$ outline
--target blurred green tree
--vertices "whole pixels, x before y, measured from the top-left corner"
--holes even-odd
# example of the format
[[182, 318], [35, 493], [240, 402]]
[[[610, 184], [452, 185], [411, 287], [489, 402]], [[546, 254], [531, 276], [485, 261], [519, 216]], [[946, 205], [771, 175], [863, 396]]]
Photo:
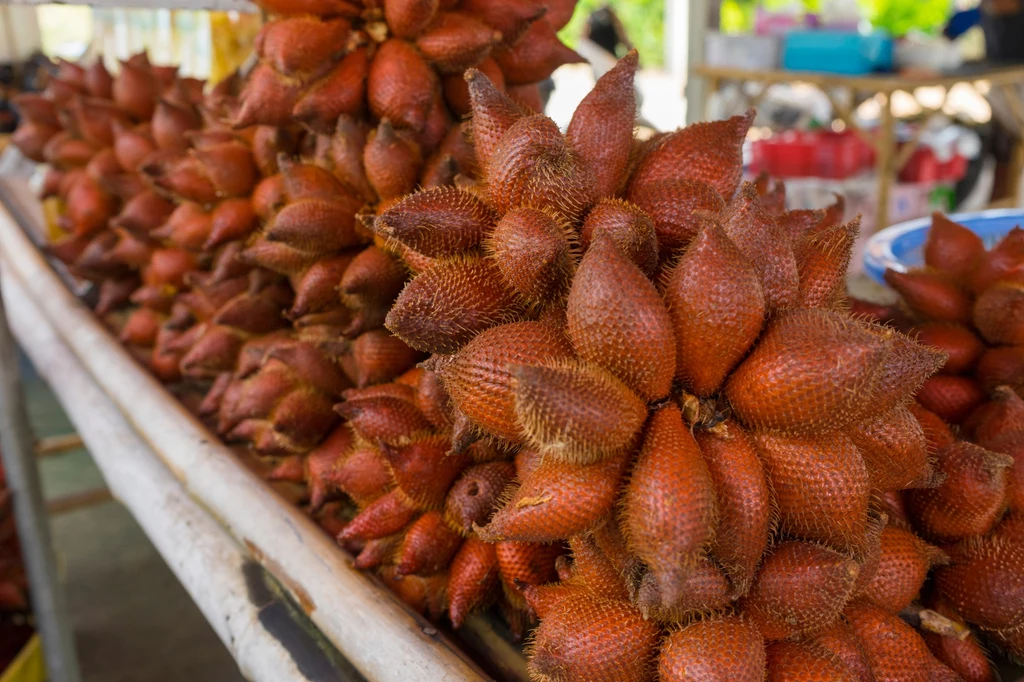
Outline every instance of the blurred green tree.
[[583, 32], [590, 13], [607, 6], [611, 8], [619, 18], [629, 39], [638, 50], [642, 64], [649, 67], [664, 64], [664, 14], [665, 0], [579, 0], [572, 20], [560, 33], [561, 39], [571, 46], [575, 46]]

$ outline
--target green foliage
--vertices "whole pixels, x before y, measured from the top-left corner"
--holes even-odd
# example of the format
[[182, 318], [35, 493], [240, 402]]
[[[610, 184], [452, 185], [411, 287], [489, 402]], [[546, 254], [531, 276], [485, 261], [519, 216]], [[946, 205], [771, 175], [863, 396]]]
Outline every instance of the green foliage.
[[[948, 19], [952, 6], [951, 0], [856, 0], [862, 16], [870, 21], [872, 26], [897, 37], [905, 35], [912, 30], [930, 33], [937, 33]], [[807, 12], [817, 12], [821, 10], [822, 0], [723, 0], [720, 11], [722, 31], [729, 33], [748, 32], [752, 30], [756, 8], [760, 7], [771, 12], [776, 12], [797, 4]]]
[[572, 20], [559, 34], [563, 41], [571, 46], [575, 46], [585, 27], [587, 19], [590, 13], [605, 6], [611, 6], [621, 21], [629, 39], [639, 51], [641, 62], [646, 66], [660, 66], [664, 60], [664, 14], [665, 0], [579, 0]]
[[896, 37], [902, 36], [913, 30], [936, 34], [947, 21], [952, 9], [951, 0], [858, 0], [862, 12], [875, 28], [884, 30]]

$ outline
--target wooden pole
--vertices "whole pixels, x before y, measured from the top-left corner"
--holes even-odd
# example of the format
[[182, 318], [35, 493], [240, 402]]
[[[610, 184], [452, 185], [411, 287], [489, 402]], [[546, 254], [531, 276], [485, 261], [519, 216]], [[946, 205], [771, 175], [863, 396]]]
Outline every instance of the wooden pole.
[[892, 108], [892, 99], [891, 92], [879, 95], [886, 100], [881, 108], [881, 123], [877, 148], [876, 170], [878, 175], [877, 182], [877, 209], [875, 231], [881, 230], [888, 226], [890, 190], [894, 179], [894, 170], [893, 165], [895, 141], [895, 120]]
[[687, 74], [685, 88], [686, 110], [686, 123], [690, 124], [701, 120], [706, 114], [706, 103], [709, 93], [707, 83], [694, 71], [704, 61], [705, 43], [709, 13], [709, 4], [713, 2], [717, 4], [720, 0], [690, 0], [687, 4], [686, 33], [686, 63]]

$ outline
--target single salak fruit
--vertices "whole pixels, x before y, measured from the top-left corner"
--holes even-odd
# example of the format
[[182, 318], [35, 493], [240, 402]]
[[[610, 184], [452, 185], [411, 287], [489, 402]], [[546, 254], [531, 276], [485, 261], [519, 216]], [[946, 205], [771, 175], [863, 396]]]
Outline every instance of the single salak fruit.
[[711, 429], [696, 431], [695, 436], [714, 486], [718, 512], [718, 524], [709, 552], [721, 565], [732, 584], [735, 596], [742, 596], [747, 591], [766, 548], [775, 516], [768, 482], [762, 462], [758, 456], [755, 445], [749, 434], [735, 421], [729, 420]]
[[568, 296], [566, 317], [568, 335], [580, 357], [610, 371], [648, 401], [661, 399], [668, 395], [676, 369], [675, 356], [676, 345], [669, 314], [656, 289], [643, 273], [619, 248], [610, 236], [597, 235], [581, 261]]
[[542, 455], [562, 461], [584, 465], [593, 463], [614, 455], [631, 446], [647, 417], [647, 407], [643, 400], [610, 373], [585, 363], [575, 362], [544, 365], [515, 365], [510, 368], [512, 374], [516, 417], [530, 445], [540, 451]]
[[447, 591], [449, 617], [456, 628], [461, 627], [470, 613], [487, 605], [488, 601], [494, 598], [494, 591], [498, 584], [499, 578], [498, 560], [495, 546], [470, 536], [463, 545], [450, 564]]
[[669, 406], [655, 412], [650, 419], [641, 450], [633, 467], [623, 501], [624, 532], [630, 549], [649, 567], [656, 580], [664, 606], [675, 604], [683, 593], [685, 577], [714, 535], [717, 518], [717, 506], [714, 484], [697, 443], [684, 425], [679, 407]]
[[748, 621], [738, 616], [724, 616], [694, 623], [669, 635], [662, 643], [658, 659], [658, 677], [665, 682], [685, 682], [696, 679], [712, 682], [761, 682], [764, 678], [765, 662], [765, 649], [763, 640], [758, 630]]
[[751, 347], [761, 331], [765, 315], [765, 302], [759, 278], [755, 269], [714, 220], [706, 220], [668, 277], [663, 294], [672, 324], [676, 346], [676, 374], [697, 396], [707, 396], [718, 390], [725, 378]]
[[915, 312], [926, 318], [947, 322], [960, 323], [967, 323], [971, 321], [972, 308], [970, 296], [962, 287], [940, 272], [932, 270], [920, 270], [908, 272], [899, 272], [889, 269], [884, 275], [887, 283], [901, 295], [908, 306]]
[[908, 491], [906, 498], [910, 517], [927, 537], [950, 540], [985, 534], [995, 526], [1006, 505], [1006, 485], [1008, 472], [1014, 462], [1013, 458], [962, 441], [947, 447], [938, 454], [938, 470], [946, 476], [946, 480], [936, 488]]
[[524, 442], [525, 435], [516, 415], [516, 390], [513, 385], [516, 381], [511, 368], [516, 365], [571, 358], [571, 349], [568, 339], [558, 330], [549, 325], [537, 322], [518, 322], [493, 328], [480, 334], [452, 356], [440, 358], [436, 356], [431, 364], [442, 380], [453, 402], [473, 425], [489, 433], [513, 442]]
[[862, 422], [845, 431], [863, 458], [872, 488], [878, 491], [887, 491], [929, 486], [935, 476], [929, 460], [929, 444], [923, 425], [907, 407], [898, 407], [870, 421]]
[[984, 243], [980, 237], [968, 228], [952, 221], [937, 211], [932, 216], [932, 223], [924, 247], [924, 259], [927, 266], [949, 273], [963, 283], [967, 283], [985, 252]]
[[829, 652], [842, 661], [854, 674], [856, 679], [861, 681], [873, 679], [872, 673], [859, 640], [844, 617], [840, 617], [833, 625], [809, 639], [808, 642]]
[[756, 432], [754, 436], [778, 510], [780, 529], [787, 534], [803, 539], [821, 542], [840, 549], [862, 547], [867, 526], [870, 485], [867, 468], [852, 440], [838, 432], [816, 436], [785, 436], [769, 432]]
[[625, 454], [612, 457], [604, 461], [585, 466], [522, 453], [518, 457], [518, 486], [510, 490], [510, 495], [486, 525], [479, 532], [481, 537], [488, 540], [500, 539], [539, 542], [549, 542], [574, 536], [591, 529], [602, 521], [611, 510], [620, 490], [620, 482], [629, 459]]
[[931, 568], [949, 562], [941, 550], [924, 542], [910, 531], [888, 525], [882, 532], [879, 561], [867, 583], [859, 595], [875, 605], [892, 613], [898, 613], [916, 598]]
[[1001, 282], [995, 284], [979, 295], [974, 304], [973, 318], [974, 324], [985, 340], [992, 344], [1024, 345], [1024, 283], [1012, 282]]
[[921, 405], [933, 412], [948, 422], [955, 424], [963, 421], [985, 400], [985, 394], [974, 377], [938, 375], [928, 379], [917, 393], [917, 398]]
[[865, 602], [856, 602], [846, 609], [845, 614], [855, 634], [859, 639], [875, 680], [889, 682], [900, 680], [912, 680], [944, 682], [955, 682], [960, 677], [933, 657], [919, 634], [899, 617]]
[[1009, 541], [1002, 537], [972, 537], [946, 549], [952, 563], [936, 570], [935, 583], [940, 595], [969, 622], [982, 627], [996, 629], [1013, 629], [1024, 625], [1024, 577], [1020, 570], [1024, 557], [1024, 543]]
[[787, 541], [774, 547], [767, 556], [748, 594], [740, 602], [741, 609], [753, 622], [767, 640], [785, 639], [801, 635], [811, 635], [826, 628], [838, 619], [849, 599], [859, 574], [859, 567], [856, 561], [836, 551], [807, 542]]
[[737, 415], [745, 423], [764, 428], [803, 432], [810, 432], [841, 428], [858, 420], [863, 412], [862, 396], [871, 394], [879, 382], [889, 350], [889, 340], [839, 313], [815, 309], [799, 309], [785, 312], [766, 327], [754, 349], [730, 376], [725, 387], [725, 394]]
[[[922, 636], [933, 655], [940, 661], [960, 675], [967, 682], [993, 682], [996, 678], [988, 654], [973, 632], [962, 639], [951, 634], [943, 634], [922, 630]], [[960, 627], [966, 628], [966, 623], [951, 605], [941, 597], [934, 596], [924, 602], [927, 606]]]
[[539, 600], [531, 598], [532, 590], [525, 594], [541, 621], [528, 648], [530, 673], [537, 679], [554, 682], [570, 682], [574, 680], [589, 680], [595, 682], [640, 682], [648, 680], [660, 632], [656, 624], [643, 618], [640, 613], [627, 602], [612, 599], [578, 588], [569, 588], [565, 596], [551, 604], [542, 604]]
[[939, 349], [948, 357], [941, 371], [945, 374], [961, 374], [971, 370], [985, 350], [985, 346], [975, 333], [965, 326], [956, 324], [936, 322], [928, 322], [916, 328], [916, 335], [919, 342]]
[[811, 641], [802, 642], [773, 642], [766, 647], [767, 670], [767, 681], [774, 682], [856, 682], [860, 679], [855, 672], [847, 666], [845, 662], [831, 651]]

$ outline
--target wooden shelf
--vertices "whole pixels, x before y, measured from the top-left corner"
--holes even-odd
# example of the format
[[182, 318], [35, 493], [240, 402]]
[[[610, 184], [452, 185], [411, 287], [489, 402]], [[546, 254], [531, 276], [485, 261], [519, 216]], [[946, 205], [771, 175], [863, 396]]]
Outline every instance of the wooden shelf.
[[694, 68], [695, 73], [706, 78], [725, 80], [735, 80], [760, 83], [768, 85], [787, 82], [798, 82], [824, 87], [840, 87], [863, 91], [890, 93], [898, 91], [911, 91], [919, 87], [938, 86], [949, 88], [959, 83], [975, 83], [984, 81], [996, 86], [1019, 84], [1024, 81], [1024, 66], [990, 67], [967, 67], [952, 73], [933, 75], [870, 74], [854, 76], [839, 74], [782, 70], [751, 70], [705, 65], [699, 65]]
[[[855, 76], [839, 74], [782, 70], [753, 70], [700, 64], [693, 67], [693, 73], [707, 82], [707, 92], [702, 102], [696, 104], [706, 119], [709, 94], [716, 92], [728, 83], [739, 83], [753, 88], [741, 87], [739, 93], [751, 107], [756, 107], [772, 86], [783, 83], [800, 83], [812, 86], [824, 95], [831, 105], [833, 118], [859, 134], [876, 150], [877, 197], [874, 227], [876, 231], [889, 226], [889, 199], [896, 176], [909, 160], [920, 142], [920, 137], [929, 119], [942, 115], [946, 100], [954, 86], [965, 84], [979, 92], [1002, 97], [1018, 127], [1024, 131], [1024, 99], [1020, 86], [1024, 84], [1024, 65], [1010, 66], [995, 66], [980, 64], [967, 64], [954, 71], [934, 75], [872, 74]], [[896, 128], [897, 120], [893, 105], [894, 93], [903, 92], [911, 94], [920, 87], [938, 87], [943, 89], [942, 103], [936, 108], [920, 107], [923, 120], [910, 140], [898, 141]], [[1019, 138], [1015, 143], [1010, 165], [1011, 204], [1016, 206], [1021, 204], [1021, 182], [1024, 175], [1024, 144]], [[880, 117], [877, 127], [866, 129], [857, 121], [854, 109], [859, 97], [866, 94], [879, 97]]]

